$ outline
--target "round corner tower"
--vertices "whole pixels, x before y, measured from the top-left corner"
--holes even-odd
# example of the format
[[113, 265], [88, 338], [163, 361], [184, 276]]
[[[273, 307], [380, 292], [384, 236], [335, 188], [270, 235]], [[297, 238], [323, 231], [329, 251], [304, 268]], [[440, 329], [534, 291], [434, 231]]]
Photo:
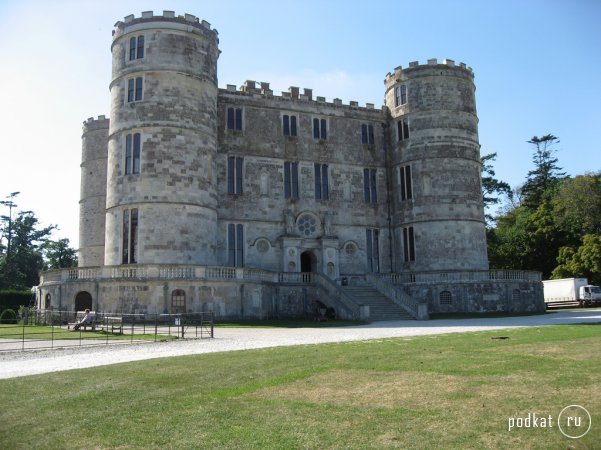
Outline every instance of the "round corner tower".
[[115, 25], [112, 46], [111, 114], [108, 153], [105, 265], [137, 263], [156, 264], [215, 264], [217, 225], [215, 174], [217, 142], [217, 82], [218, 34], [209, 24], [191, 15], [177, 16], [171, 11], [165, 11], [161, 17], [145, 11], [138, 19], [131, 15]]
[[391, 164], [393, 176], [393, 223], [397, 244], [397, 271], [488, 270], [488, 263], [483, 201], [481, 191], [481, 166], [477, 125], [474, 77], [472, 70], [463, 64], [456, 65], [450, 59], [440, 63], [434, 58], [426, 64], [411, 63], [407, 69], [398, 68], [385, 79], [386, 94], [385, 101], [390, 114]]
[[107, 161], [107, 144], [109, 129], [109, 119], [99, 115], [98, 119], [90, 118], [83, 123], [82, 138], [82, 160], [81, 165], [80, 210], [78, 262], [79, 267], [101, 266], [104, 261], [104, 251], [106, 199]]

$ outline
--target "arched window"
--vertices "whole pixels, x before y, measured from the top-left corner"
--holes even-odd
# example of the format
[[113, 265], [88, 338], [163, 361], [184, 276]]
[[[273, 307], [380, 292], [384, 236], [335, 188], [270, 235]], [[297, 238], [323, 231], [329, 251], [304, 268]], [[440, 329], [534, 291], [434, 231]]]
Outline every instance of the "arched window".
[[514, 289], [512, 293], [512, 301], [516, 302], [521, 300], [521, 293], [519, 289]]
[[184, 290], [180, 289], [175, 289], [177, 290], [172, 291], [171, 304], [171, 309], [173, 314], [184, 313], [186, 309], [186, 295]]
[[45, 309], [49, 309], [51, 305], [51, 294], [49, 293], [47, 293], [45, 297]]
[[447, 291], [441, 291], [439, 295], [439, 301], [440, 305], [451, 305], [452, 303], [452, 296], [451, 292]]

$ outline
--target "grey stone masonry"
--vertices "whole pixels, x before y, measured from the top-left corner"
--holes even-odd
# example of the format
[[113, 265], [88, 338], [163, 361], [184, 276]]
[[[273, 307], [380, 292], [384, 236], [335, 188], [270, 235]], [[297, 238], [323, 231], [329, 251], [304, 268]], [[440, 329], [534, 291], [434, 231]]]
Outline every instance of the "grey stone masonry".
[[104, 248], [106, 197], [107, 163], [107, 141], [109, 129], [109, 119], [104, 116], [99, 116], [98, 119], [90, 118], [83, 123], [82, 144], [81, 179], [80, 198], [80, 210], [78, 263], [80, 267], [103, 265], [104, 259]]
[[240, 86], [218, 87], [217, 64], [220, 53], [218, 33], [209, 23], [190, 14], [143, 12], [140, 16], [130, 15], [115, 24], [111, 47], [110, 118], [87, 119], [82, 138], [79, 269], [44, 274], [38, 295], [41, 308], [72, 308], [86, 304], [97, 310], [137, 313], [214, 311], [220, 317], [306, 317], [325, 305], [336, 309], [339, 317], [356, 318], [381, 318], [406, 312], [422, 320], [435, 311], [536, 310], [543, 307], [540, 275], [488, 271], [474, 77], [471, 68], [452, 60], [412, 62], [385, 75], [383, 107], [337, 98], [330, 101], [307, 87], [291, 86], [284, 92], [275, 92], [268, 81], [247, 80]]

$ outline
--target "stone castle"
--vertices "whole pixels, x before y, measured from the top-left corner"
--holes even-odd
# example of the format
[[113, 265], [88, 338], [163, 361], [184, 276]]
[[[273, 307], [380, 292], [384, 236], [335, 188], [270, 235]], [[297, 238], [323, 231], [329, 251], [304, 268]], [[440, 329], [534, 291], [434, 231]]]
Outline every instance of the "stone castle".
[[218, 32], [196, 16], [165, 11], [159, 16], [149, 12], [117, 22], [113, 33], [110, 119], [101, 116], [84, 122], [82, 143], [79, 260], [78, 269], [45, 272], [39, 287], [40, 308], [136, 313], [168, 313], [214, 311], [218, 317], [256, 317], [309, 316], [316, 307], [332, 307], [339, 317], [371, 319], [410, 317], [424, 319], [434, 312], [541, 309], [542, 289], [538, 272], [489, 271], [481, 183], [474, 77], [472, 69], [451, 60], [413, 62], [386, 75], [384, 84], [385, 104], [382, 108], [315, 96], [311, 89], [294, 87], [278, 96], [267, 83], [251, 81], [221, 89], [217, 83]]

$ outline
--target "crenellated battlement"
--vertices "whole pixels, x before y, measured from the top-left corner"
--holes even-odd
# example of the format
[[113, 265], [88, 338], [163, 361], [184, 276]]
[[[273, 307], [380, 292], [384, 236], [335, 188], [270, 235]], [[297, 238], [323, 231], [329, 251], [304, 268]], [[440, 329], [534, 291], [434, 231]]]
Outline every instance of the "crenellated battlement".
[[85, 133], [88, 131], [109, 128], [109, 118], [104, 115], [99, 115], [97, 118], [91, 117], [84, 121], [83, 120], [82, 132]]
[[99, 115], [97, 118], [91, 117], [84, 121], [83, 124], [85, 125], [101, 121], [105, 121], [110, 120], [104, 115]]
[[218, 30], [211, 28], [211, 24], [205, 20], [200, 20], [197, 16], [186, 13], [182, 15], [176, 15], [174, 11], [164, 10], [162, 15], [155, 15], [153, 11], [143, 11], [139, 18], [132, 14], [127, 16], [121, 21], [116, 22], [114, 26], [115, 28], [112, 33], [114, 40], [123, 34], [127, 28], [137, 25], [142, 25], [151, 22], [166, 22], [174, 24], [184, 25], [186, 28], [191, 27], [200, 30], [200, 31], [211, 32], [216, 36], [218, 35]]
[[236, 85], [228, 84], [225, 89], [220, 89], [221, 93], [259, 97], [267, 97], [275, 100], [288, 101], [297, 101], [312, 102], [329, 106], [344, 107], [356, 109], [360, 109], [375, 110], [375, 105], [372, 103], [367, 103], [361, 107], [357, 101], [352, 100], [347, 104], [343, 104], [342, 100], [338, 98], [328, 101], [325, 97], [313, 95], [313, 89], [303, 88], [302, 93], [300, 88], [295, 86], [290, 86], [287, 91], [282, 91], [279, 96], [270, 88], [270, 82], [257, 82], [253, 80], [247, 80], [238, 88]]
[[428, 59], [426, 64], [421, 64], [417, 61], [410, 62], [408, 67], [404, 68], [401, 66], [395, 67], [394, 71], [387, 73], [385, 83], [388, 84], [391, 79], [395, 79], [400, 77], [402, 73], [416, 69], [431, 68], [434, 66], [440, 67], [441, 66], [445, 66], [448, 68], [460, 69], [467, 71], [473, 76], [473, 69], [462, 62], [457, 65], [454, 60], [448, 59], [444, 59], [441, 63], [435, 58], [431, 58], [433, 59]]

